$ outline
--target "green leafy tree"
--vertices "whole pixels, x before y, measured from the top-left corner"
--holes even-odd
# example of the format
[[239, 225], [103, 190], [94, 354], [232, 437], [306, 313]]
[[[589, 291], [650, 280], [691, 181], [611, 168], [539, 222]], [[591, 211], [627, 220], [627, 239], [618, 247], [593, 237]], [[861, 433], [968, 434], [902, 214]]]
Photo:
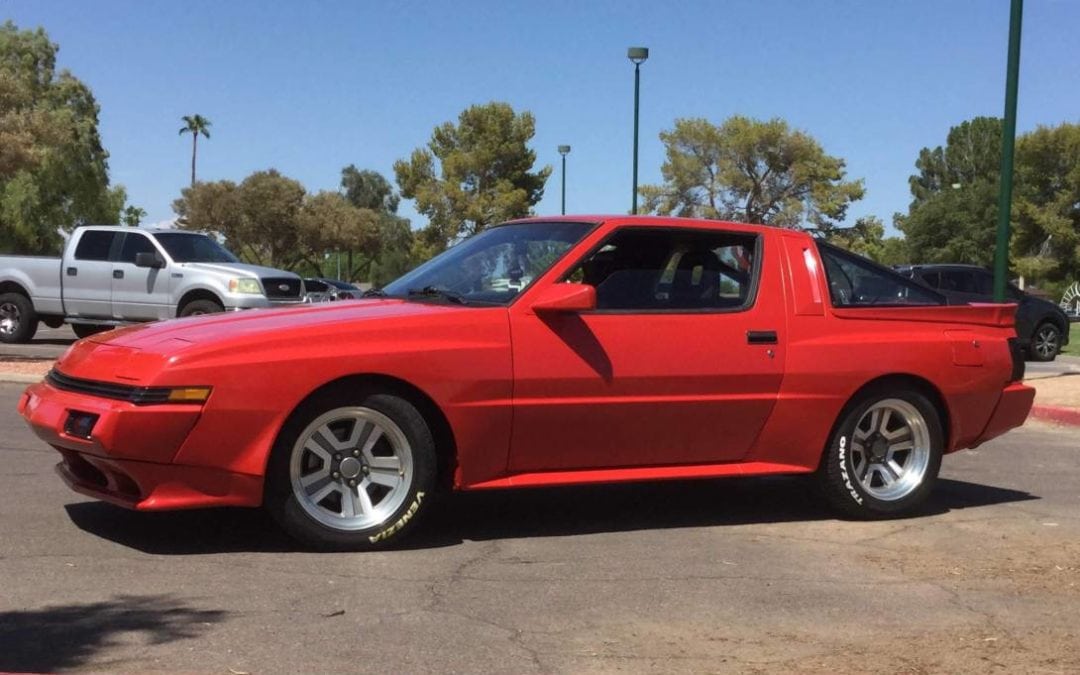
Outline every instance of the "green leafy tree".
[[412, 257], [413, 235], [409, 220], [397, 215], [400, 198], [389, 181], [378, 172], [370, 170], [359, 170], [352, 164], [342, 170], [341, 189], [348, 201], [358, 208], [372, 211], [377, 217], [375, 246], [359, 252], [347, 249], [347, 268], [354, 279], [365, 278], [375, 285], [380, 286], [397, 277], [412, 267], [414, 262]]
[[[349, 266], [353, 265], [351, 251], [373, 251], [377, 246], [379, 215], [371, 209], [356, 207], [341, 193], [324, 191], [306, 199], [301, 209], [298, 223], [303, 259], [317, 271], [319, 276], [323, 276], [322, 265], [328, 253], [335, 251], [349, 251]], [[357, 278], [359, 270], [348, 267], [344, 276], [350, 279]]]
[[56, 72], [57, 45], [51, 42], [44, 30], [21, 31], [10, 20], [0, 25], [0, 249], [22, 253], [50, 253], [60, 249], [59, 229], [69, 230], [80, 223], [117, 223], [126, 197], [122, 186], [109, 186], [107, 152], [103, 149], [98, 131], [99, 108], [90, 89], [67, 70]]
[[409, 159], [398, 160], [394, 165], [395, 174], [403, 196], [416, 201], [417, 210], [430, 219], [423, 238], [424, 246], [438, 249], [501, 221], [528, 215], [542, 197], [545, 184], [552, 170], [550, 166], [532, 172], [537, 155], [527, 145], [535, 133], [535, 120], [530, 112], [518, 114], [507, 103], [494, 102], [469, 107], [460, 114], [457, 125], [448, 122], [436, 128], [426, 147], [414, 150]]
[[390, 214], [396, 214], [401, 199], [395, 192], [392, 185], [382, 174], [372, 170], [360, 170], [354, 165], [350, 164], [341, 171], [341, 188], [347, 200], [358, 208], [365, 208], [379, 213]]
[[140, 207], [129, 205], [124, 210], [122, 214], [121, 221], [124, 225], [132, 227], [138, 227], [147, 214], [145, 210]]
[[987, 266], [993, 263], [1000, 169], [1002, 123], [998, 118], [978, 117], [950, 129], [945, 146], [922, 149], [916, 162], [917, 174], [910, 177], [909, 182], [913, 200], [906, 215], [897, 215], [895, 221], [898, 228], [905, 233], [913, 262], [929, 263], [940, 262], [967, 263]]
[[212, 124], [208, 119], [197, 114], [183, 117], [184, 126], [179, 129], [179, 136], [190, 132], [193, 141], [192, 150], [191, 177], [191, 185], [194, 185], [196, 181], [196, 169], [197, 141], [200, 134], [208, 139], [210, 138], [209, 129]]
[[298, 182], [271, 169], [253, 173], [238, 184], [227, 181], [201, 182], [183, 190], [180, 198], [174, 201], [173, 208], [180, 218], [178, 225], [185, 229], [216, 232], [224, 236], [228, 246], [251, 262], [287, 269], [297, 264], [306, 257], [298, 223], [307, 190]]
[[1080, 279], [1080, 124], [1064, 123], [1055, 127], [1042, 126], [1018, 138], [1016, 160], [1016, 183], [1013, 214], [1012, 256], [1016, 270], [1027, 277], [1036, 279], [1043, 287], [1061, 291], [1070, 284]]
[[864, 191], [862, 180], [847, 181], [844, 160], [826, 154], [819, 143], [807, 134], [792, 129], [781, 119], [762, 121], [735, 115], [718, 126], [704, 119], [677, 119], [673, 129], [659, 134], [666, 149], [666, 159], [661, 168], [664, 184], [640, 187], [646, 211], [666, 215], [718, 218], [788, 227], [805, 226], [827, 232], [843, 220], [850, 203], [862, 198]]

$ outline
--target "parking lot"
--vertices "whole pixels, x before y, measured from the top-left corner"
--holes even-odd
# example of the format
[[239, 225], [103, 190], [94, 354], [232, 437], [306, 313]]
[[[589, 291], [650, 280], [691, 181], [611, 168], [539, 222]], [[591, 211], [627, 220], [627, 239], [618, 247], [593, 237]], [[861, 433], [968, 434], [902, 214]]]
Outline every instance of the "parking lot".
[[947, 458], [937, 493], [921, 517], [889, 522], [842, 522], [823, 509], [801, 479], [749, 479], [462, 494], [444, 500], [406, 550], [366, 554], [315, 554], [295, 550], [259, 512], [238, 510], [137, 515], [69, 493], [52, 470], [55, 453], [36, 440], [13, 411], [23, 385], [0, 384], [0, 658], [0, 670], [271, 672], [387, 671], [410, 672], [654, 671], [1065, 672], [1080, 670], [1080, 447], [1074, 430], [1032, 425], [978, 449]]

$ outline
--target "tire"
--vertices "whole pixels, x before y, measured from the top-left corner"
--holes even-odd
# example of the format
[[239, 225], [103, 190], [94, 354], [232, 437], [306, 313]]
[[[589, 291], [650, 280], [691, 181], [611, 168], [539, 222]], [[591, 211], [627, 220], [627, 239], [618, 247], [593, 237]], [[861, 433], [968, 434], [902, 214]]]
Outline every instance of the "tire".
[[111, 326], [103, 326], [88, 324], [71, 324], [71, 327], [76, 336], [81, 339], [92, 336], [111, 329]]
[[322, 395], [300, 407], [285, 424], [272, 451], [268, 468], [265, 505], [273, 517], [290, 536], [315, 549], [363, 551], [387, 547], [401, 540], [415, 526], [433, 495], [437, 470], [436, 449], [431, 430], [420, 412], [406, 399], [383, 392], [347, 395]]
[[185, 305], [178, 316], [185, 317], [223, 312], [225, 307], [213, 300], [202, 299], [192, 301]]
[[918, 391], [906, 388], [878, 387], [868, 391], [844, 410], [827, 447], [817, 474], [819, 487], [830, 504], [846, 516], [859, 519], [874, 519], [900, 516], [912, 511], [926, 500], [933, 488], [939, 472], [944, 448], [944, 437], [940, 415], [934, 404]]
[[1040, 323], [1032, 335], [1029, 352], [1031, 359], [1040, 362], [1049, 362], [1055, 359], [1061, 348], [1061, 330], [1056, 324], [1049, 322]]
[[0, 295], [0, 342], [16, 344], [29, 342], [37, 331], [38, 325], [37, 316], [30, 299], [20, 293], [5, 293]]

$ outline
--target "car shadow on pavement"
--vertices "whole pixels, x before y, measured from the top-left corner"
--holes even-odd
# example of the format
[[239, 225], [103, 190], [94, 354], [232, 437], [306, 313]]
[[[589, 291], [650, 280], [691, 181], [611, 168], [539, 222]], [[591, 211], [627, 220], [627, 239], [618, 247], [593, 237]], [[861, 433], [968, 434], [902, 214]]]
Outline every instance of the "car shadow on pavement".
[[144, 642], [158, 644], [196, 637], [213, 623], [224, 621], [227, 612], [192, 608], [166, 595], [136, 596], [121, 595], [107, 601], [49, 606], [40, 609], [0, 612], [0, 672], [56, 672], [80, 667], [92, 659], [95, 653], [128, 638], [131, 633], [142, 633]]
[[[456, 493], [437, 499], [419, 526], [398, 548], [417, 549], [451, 546], [470, 540], [578, 535], [595, 533], [786, 522], [809, 522], [837, 518], [815, 493], [808, 477], [768, 477], [544, 488]], [[263, 511], [250, 509], [223, 509], [140, 514], [95, 501], [66, 506], [73, 523], [86, 532], [150, 554], [179, 555], [250, 551], [279, 552], [300, 550], [299, 546], [283, 535]], [[907, 517], [935, 516], [954, 510], [1039, 499], [1028, 492], [941, 478], [927, 504]]]

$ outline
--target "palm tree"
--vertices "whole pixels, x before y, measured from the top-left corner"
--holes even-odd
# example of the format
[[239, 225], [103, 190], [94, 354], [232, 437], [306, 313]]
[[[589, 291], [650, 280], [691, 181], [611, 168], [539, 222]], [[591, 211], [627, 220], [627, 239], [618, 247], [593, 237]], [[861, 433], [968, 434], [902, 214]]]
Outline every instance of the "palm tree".
[[190, 116], [183, 116], [182, 119], [186, 125], [179, 130], [180, 135], [189, 132], [193, 135], [192, 167], [191, 172], [191, 184], [195, 185], [196, 174], [197, 139], [200, 133], [204, 136], [209, 139], [210, 137], [208, 130], [211, 125], [211, 121], [197, 114]]

